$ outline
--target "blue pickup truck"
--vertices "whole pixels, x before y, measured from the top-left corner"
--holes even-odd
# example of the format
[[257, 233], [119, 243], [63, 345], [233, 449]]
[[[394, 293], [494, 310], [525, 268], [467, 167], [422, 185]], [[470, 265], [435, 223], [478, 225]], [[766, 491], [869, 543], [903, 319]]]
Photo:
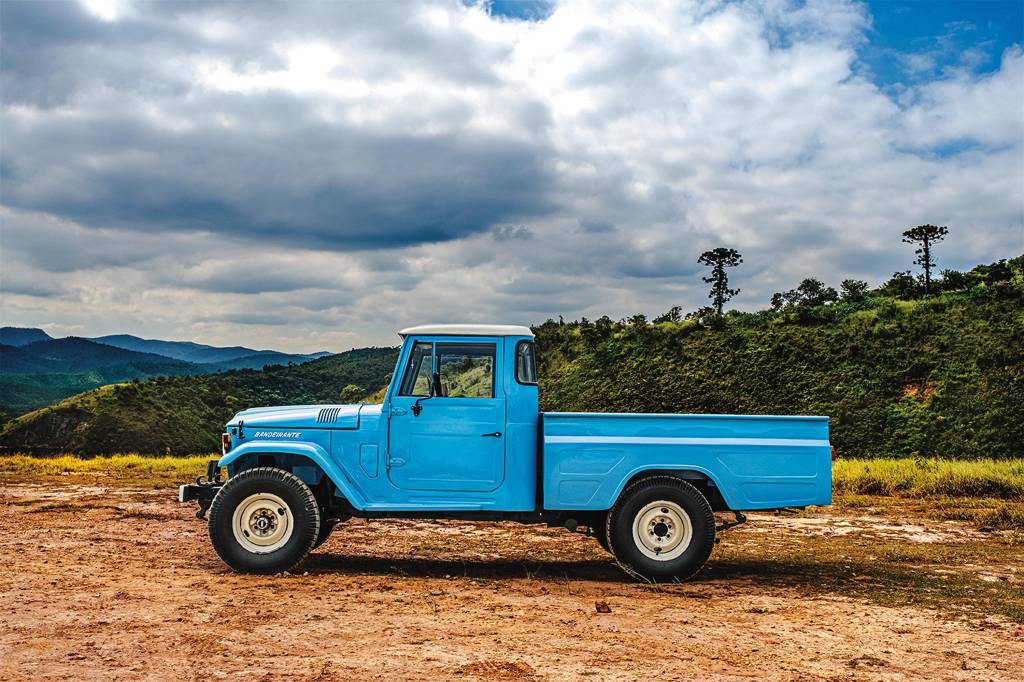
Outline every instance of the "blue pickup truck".
[[[541, 523], [589, 533], [625, 567], [650, 581], [687, 579], [705, 565], [719, 531], [744, 520], [743, 511], [831, 504], [831, 454], [827, 417], [654, 414], [539, 413], [534, 337], [528, 327], [500, 325], [427, 325], [402, 330], [403, 346], [382, 404], [292, 406], [249, 409], [232, 417], [222, 437], [223, 457], [211, 461], [206, 478], [180, 487], [179, 500], [199, 502], [201, 519], [206, 513], [213, 548], [230, 567], [240, 572], [275, 573], [291, 569], [347, 518], [440, 518]], [[718, 524], [715, 511], [734, 514]]]

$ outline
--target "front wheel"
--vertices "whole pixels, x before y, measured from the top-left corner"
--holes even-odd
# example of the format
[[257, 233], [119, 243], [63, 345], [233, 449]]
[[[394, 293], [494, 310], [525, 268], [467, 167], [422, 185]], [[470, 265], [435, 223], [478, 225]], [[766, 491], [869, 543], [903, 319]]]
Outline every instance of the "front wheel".
[[715, 539], [715, 519], [708, 501], [698, 490], [684, 480], [670, 476], [656, 476], [636, 482], [624, 491], [607, 517], [607, 535], [612, 552], [621, 564], [645, 578], [654, 581], [685, 580], [701, 569], [711, 553]]
[[269, 574], [289, 570], [301, 561], [313, 547], [319, 536], [321, 520], [317, 502], [312, 492], [304, 482], [289, 472], [271, 467], [261, 467], [247, 470], [229, 479], [218, 492], [211, 505], [209, 517], [209, 534], [214, 548], [223, 561], [236, 571], [246, 573]]

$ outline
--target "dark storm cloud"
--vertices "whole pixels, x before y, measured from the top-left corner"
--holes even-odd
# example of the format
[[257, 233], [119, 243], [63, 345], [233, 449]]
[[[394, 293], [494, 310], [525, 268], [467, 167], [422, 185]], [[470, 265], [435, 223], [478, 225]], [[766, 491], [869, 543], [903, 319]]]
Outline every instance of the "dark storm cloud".
[[188, 271], [182, 276], [167, 283], [213, 292], [237, 294], [251, 294], [289, 292], [317, 288], [330, 288], [338, 301], [341, 297], [338, 280], [329, 273], [313, 268], [303, 268], [303, 262], [270, 262], [259, 268], [254, 268], [246, 259], [236, 261], [214, 262]]
[[[10, 175], [5, 184], [5, 201], [9, 206], [46, 212], [92, 226], [130, 227], [136, 230], [199, 230], [264, 238], [293, 246], [312, 246], [340, 250], [441, 241], [487, 229], [493, 223], [513, 217], [543, 213], [551, 207], [544, 194], [548, 179], [537, 151], [504, 140], [468, 135], [411, 136], [398, 131], [388, 135], [370, 134], [310, 120], [297, 121], [293, 125], [279, 127], [271, 133], [199, 130], [174, 134], [122, 117], [35, 125], [6, 122]], [[110, 163], [94, 164], [96, 158], [110, 159]], [[289, 109], [269, 103], [271, 110]]]
[[[457, 127], [473, 113], [448, 104], [446, 125], [426, 133], [398, 126], [351, 124], [345, 103], [332, 103], [338, 115], [327, 121], [317, 110], [321, 97], [267, 89], [246, 94], [198, 89], [175, 54], [209, 53], [238, 63], [254, 57], [251, 45], [236, 46], [236, 40], [217, 43], [181, 28], [191, 20], [229, 19], [236, 5], [206, 7], [173, 3], [142, 4], [121, 22], [102, 22], [71, 3], [6, 3], [3, 20], [4, 88], [6, 102], [42, 108], [9, 114], [2, 121], [4, 201], [10, 207], [48, 213], [89, 226], [124, 228], [140, 231], [197, 230], [258, 238], [290, 246], [345, 250], [445, 241], [488, 229], [500, 221], [543, 214], [552, 210], [543, 144]], [[376, 50], [376, 68], [395, 76], [387, 54], [407, 65], [418, 56], [426, 61], [414, 67], [459, 80], [487, 84], [490, 77], [474, 62], [471, 44], [440, 40], [410, 22], [410, 12], [370, 3], [339, 17], [334, 2], [282, 14], [283, 6], [258, 5], [237, 20], [275, 37], [318, 33]], [[544, 127], [544, 109], [524, 102], [519, 113], [532, 130]], [[43, 113], [60, 106], [73, 107], [73, 113]], [[273, 59], [263, 59], [259, 68], [277, 68]], [[146, 57], [129, 58], [137, 50]]]

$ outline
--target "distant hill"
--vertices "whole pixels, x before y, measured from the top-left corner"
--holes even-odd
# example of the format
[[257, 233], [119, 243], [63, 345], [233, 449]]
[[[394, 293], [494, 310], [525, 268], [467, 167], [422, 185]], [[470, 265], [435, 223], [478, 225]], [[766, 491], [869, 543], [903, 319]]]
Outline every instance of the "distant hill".
[[[117, 365], [141, 364], [166, 366], [170, 373], [185, 373], [196, 370], [193, 364], [151, 353], [143, 353], [116, 347], [77, 337], [68, 337], [61, 339], [53, 339], [31, 343], [19, 348], [22, 353], [36, 359], [41, 363], [46, 363], [46, 372], [79, 372]], [[0, 359], [0, 368], [5, 373], [14, 373], [14, 370], [8, 367], [5, 360]]]
[[257, 350], [239, 346], [222, 348], [195, 343], [144, 339], [129, 335], [113, 335], [92, 339], [76, 337], [54, 339], [40, 329], [5, 327], [0, 330], [0, 336], [13, 342], [0, 344], [0, 420], [6, 415], [14, 416], [81, 392], [109, 383], [160, 376], [205, 374], [241, 369], [261, 369], [266, 366], [305, 362], [330, 355], [325, 352], [309, 354], [292, 354], [269, 350]]
[[86, 455], [128, 451], [162, 454], [168, 450], [175, 454], [206, 453], [218, 450], [220, 434], [227, 419], [236, 412], [249, 407], [288, 404], [308, 404], [341, 401], [341, 390], [351, 384], [362, 387], [368, 395], [385, 384], [396, 360], [397, 348], [365, 348], [290, 366], [275, 366], [262, 371], [250, 369], [198, 376], [163, 377], [130, 383], [104, 386], [75, 396], [10, 421], [0, 434], [0, 445], [3, 449], [42, 452], [76, 452]]
[[52, 371], [53, 363], [47, 358], [37, 356], [19, 347], [12, 345], [0, 344], [0, 375], [7, 374], [39, 373]]
[[110, 346], [75, 337], [34, 342], [21, 347], [0, 345], [0, 413], [19, 414], [95, 387], [114, 382], [165, 375], [199, 374], [208, 371], [202, 366], [148, 353], [140, 353]]
[[42, 330], [37, 328], [0, 327], [0, 344], [5, 345], [18, 347], [30, 344], [34, 342], [50, 340], [52, 337]]
[[[271, 350], [256, 350], [242, 346], [218, 347], [184, 341], [170, 341], [147, 339], [122, 334], [96, 337], [91, 340], [132, 351], [158, 354], [167, 357], [194, 363], [216, 363], [226, 368], [261, 367], [266, 364], [286, 364], [290, 362], [303, 362], [331, 354], [327, 353], [301, 354], [289, 354]], [[266, 356], [266, 360], [257, 366], [257, 358]], [[247, 359], [240, 365], [229, 365], [233, 361], [237, 361]]]

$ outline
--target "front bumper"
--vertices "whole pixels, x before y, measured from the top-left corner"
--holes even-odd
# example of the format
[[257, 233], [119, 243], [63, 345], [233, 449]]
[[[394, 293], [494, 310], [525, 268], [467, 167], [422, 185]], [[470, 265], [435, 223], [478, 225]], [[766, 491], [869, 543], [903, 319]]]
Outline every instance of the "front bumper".
[[199, 476], [194, 483], [186, 484], [179, 486], [178, 499], [181, 503], [195, 501], [200, 505], [195, 517], [203, 520], [207, 511], [210, 507], [217, 493], [223, 485], [220, 475], [218, 464], [218, 460], [209, 460], [206, 477]]

